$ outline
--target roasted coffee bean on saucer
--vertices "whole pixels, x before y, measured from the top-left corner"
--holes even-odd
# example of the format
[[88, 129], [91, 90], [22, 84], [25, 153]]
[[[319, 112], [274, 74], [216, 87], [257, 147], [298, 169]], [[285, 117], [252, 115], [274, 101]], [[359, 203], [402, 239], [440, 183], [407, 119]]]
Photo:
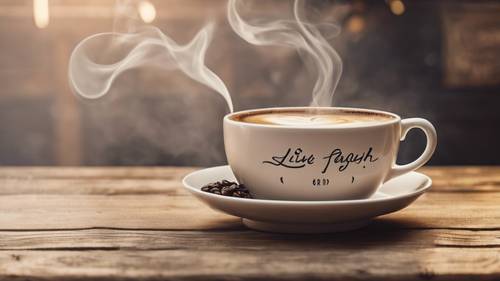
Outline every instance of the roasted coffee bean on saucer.
[[210, 183], [206, 185], [201, 188], [202, 191], [220, 195], [233, 197], [246, 198], [253, 198], [248, 190], [244, 185], [233, 182], [227, 180], [223, 180], [214, 183]]

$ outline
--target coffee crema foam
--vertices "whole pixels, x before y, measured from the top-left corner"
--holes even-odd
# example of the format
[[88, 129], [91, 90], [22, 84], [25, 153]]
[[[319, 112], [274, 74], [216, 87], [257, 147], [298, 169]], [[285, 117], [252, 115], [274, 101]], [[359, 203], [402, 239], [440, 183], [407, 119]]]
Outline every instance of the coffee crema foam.
[[340, 112], [324, 113], [302, 112], [277, 112], [253, 113], [234, 118], [236, 120], [248, 123], [287, 126], [314, 127], [320, 127], [340, 125], [356, 125], [380, 123], [393, 119], [393, 117], [388, 115], [377, 114], [358, 112]]

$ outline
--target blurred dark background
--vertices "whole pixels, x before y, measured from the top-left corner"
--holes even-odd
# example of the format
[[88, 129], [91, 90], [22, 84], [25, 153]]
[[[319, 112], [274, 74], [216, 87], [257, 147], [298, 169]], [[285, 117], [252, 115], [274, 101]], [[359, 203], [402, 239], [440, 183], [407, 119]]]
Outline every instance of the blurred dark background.
[[[116, 80], [110, 94], [99, 100], [88, 101], [75, 96], [68, 87], [67, 68], [70, 52], [80, 40], [94, 33], [111, 31], [114, 1], [0, 0], [0, 165], [217, 165], [225, 163], [222, 135], [222, 117], [228, 112], [225, 103], [217, 94], [176, 72], [159, 72], [153, 69], [137, 69], [126, 72]], [[339, 23], [342, 33], [331, 41], [344, 61], [344, 71], [334, 99], [334, 105], [372, 108], [395, 112], [403, 117], [421, 117], [430, 120], [437, 128], [439, 140], [431, 165], [500, 164], [500, 2], [496, 1], [308, 1], [308, 17]], [[143, 17], [180, 42], [187, 42], [210, 19], [217, 20], [217, 30], [207, 56], [207, 63], [225, 82], [232, 95], [236, 110], [263, 107], [308, 105], [315, 76], [307, 73], [296, 51], [287, 48], [257, 47], [248, 44], [234, 34], [225, 20], [225, 1], [213, 0], [147, 1]], [[424, 135], [415, 130], [410, 132], [401, 149], [399, 157], [401, 163], [412, 161], [424, 149]], [[257, 1], [252, 5], [260, 15], [278, 16], [290, 13], [290, 1]]]

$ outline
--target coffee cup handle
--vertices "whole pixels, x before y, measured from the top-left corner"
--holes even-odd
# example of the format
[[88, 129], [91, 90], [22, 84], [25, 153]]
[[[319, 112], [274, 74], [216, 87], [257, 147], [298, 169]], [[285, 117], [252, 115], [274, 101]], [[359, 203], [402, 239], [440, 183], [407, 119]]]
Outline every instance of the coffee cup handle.
[[423, 153], [414, 161], [408, 164], [403, 165], [399, 165], [395, 163], [387, 176], [385, 182], [393, 178], [401, 175], [415, 170], [419, 168], [425, 164], [431, 157], [436, 148], [437, 142], [437, 136], [436, 131], [433, 125], [428, 121], [424, 119], [420, 118], [409, 118], [401, 120], [401, 135], [400, 140], [404, 142], [406, 135], [410, 130], [414, 128], [418, 128], [424, 131], [427, 140], [426, 147]]

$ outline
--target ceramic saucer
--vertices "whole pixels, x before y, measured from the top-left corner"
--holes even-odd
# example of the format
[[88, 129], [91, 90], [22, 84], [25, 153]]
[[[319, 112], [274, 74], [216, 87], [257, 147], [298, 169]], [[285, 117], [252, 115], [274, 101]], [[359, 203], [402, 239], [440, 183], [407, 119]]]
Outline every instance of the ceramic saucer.
[[416, 172], [412, 172], [395, 178], [383, 184], [375, 194], [369, 198], [357, 200], [317, 201], [291, 201], [256, 199], [247, 199], [223, 196], [201, 191], [201, 187], [209, 183], [225, 179], [235, 181], [235, 178], [229, 166], [220, 166], [200, 170], [188, 174], [183, 180], [184, 187], [196, 197], [214, 209], [234, 216], [241, 217], [244, 225], [252, 229], [271, 232], [292, 233], [318, 233], [344, 231], [360, 228], [370, 222], [373, 218], [403, 209], [414, 201], [430, 187], [433, 181], [427, 176]]

